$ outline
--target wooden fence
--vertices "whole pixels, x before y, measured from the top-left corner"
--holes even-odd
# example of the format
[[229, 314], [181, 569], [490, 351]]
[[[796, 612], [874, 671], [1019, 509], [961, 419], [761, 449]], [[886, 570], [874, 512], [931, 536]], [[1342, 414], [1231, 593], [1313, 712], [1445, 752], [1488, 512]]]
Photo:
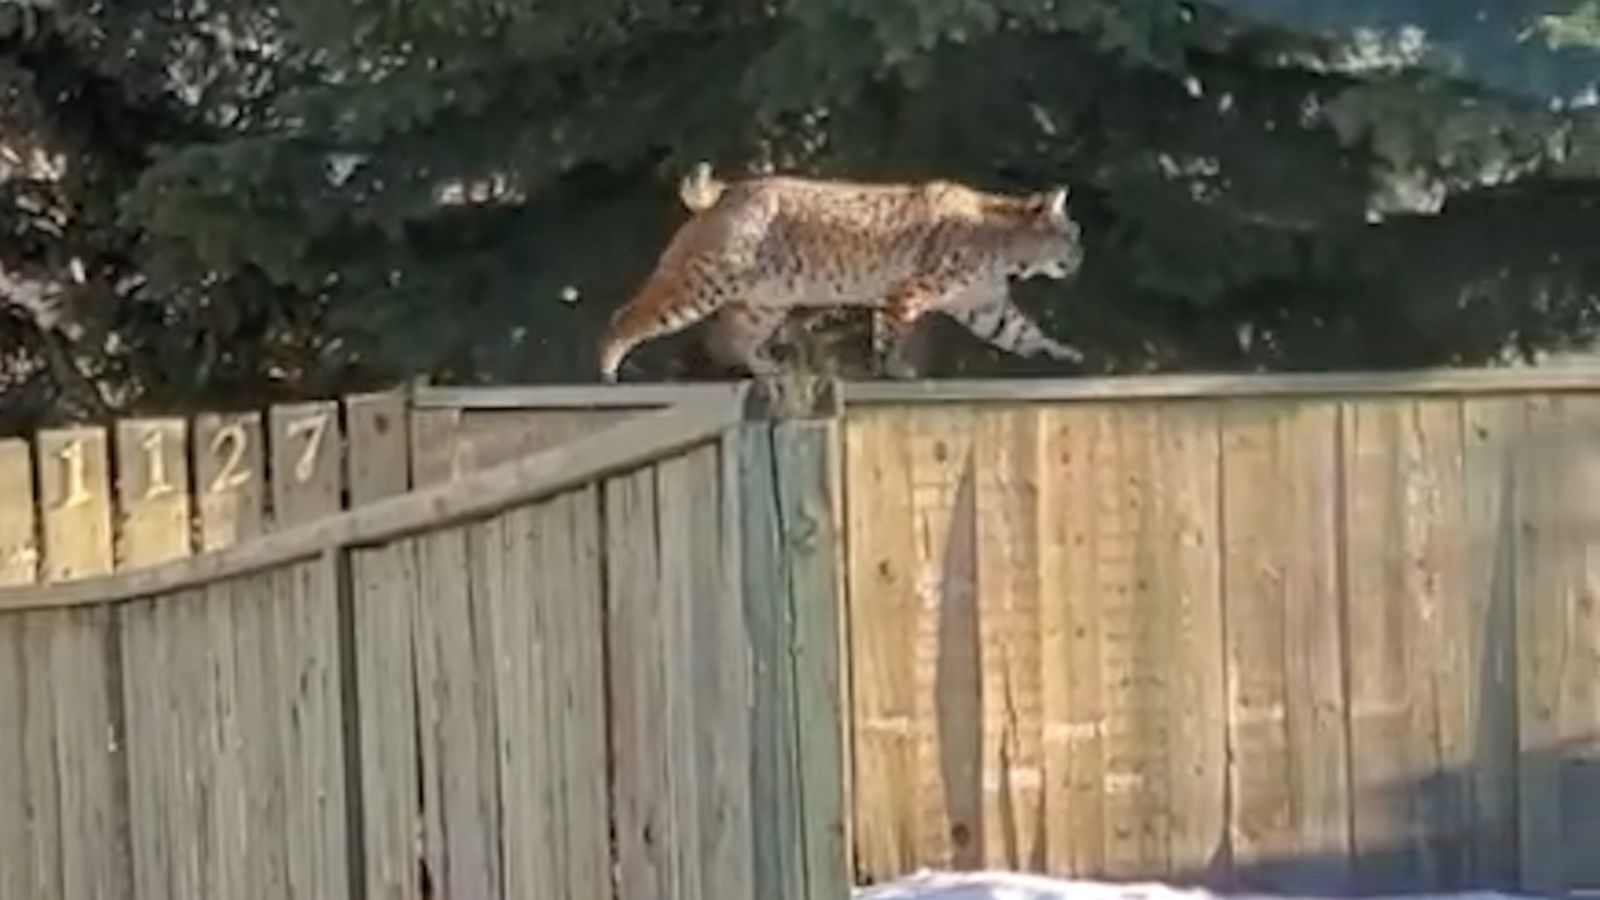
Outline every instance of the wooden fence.
[[[443, 483], [295, 523], [334, 494], [308, 444], [266, 453], [294, 475], [293, 488], [274, 483], [273, 531], [196, 557], [56, 583], [0, 592], [0, 898], [522, 898], [531, 897], [834, 900], [845, 892], [835, 577], [826, 475], [829, 424], [745, 422], [742, 391], [729, 389]], [[105, 517], [76, 526], [57, 511], [75, 485], [46, 490], [46, 566], [70, 567], [64, 550], [90, 531], [103, 552]], [[400, 485], [398, 459], [355, 452], [349, 481]], [[104, 471], [85, 450], [84, 491], [104, 487]], [[271, 434], [292, 434], [295, 421], [277, 413]], [[308, 457], [312, 478], [300, 479], [293, 464]], [[144, 522], [125, 501], [122, 521]], [[136, 429], [126, 446], [147, 447]]]
[[847, 391], [843, 462], [856, 871], [870, 881], [926, 865], [1021, 867], [1070, 874], [1165, 878], [1316, 891], [1502, 885], [1549, 893], [1600, 887], [1600, 374], [1567, 372], [862, 386]]
[[418, 487], [436, 484], [553, 446], [672, 403], [732, 397], [733, 385], [690, 387], [633, 386], [609, 393], [579, 388], [540, 388], [536, 408], [507, 404], [503, 389], [423, 389], [274, 406], [267, 410], [125, 419], [117, 422], [44, 430], [32, 438], [0, 438], [0, 586], [66, 581], [146, 566], [232, 545], [275, 530]]
[[[241, 854], [230, 822], [298, 823], [346, 789], [342, 838], [361, 837], [342, 861], [371, 898], [414, 888], [417, 840], [440, 898], [538, 882], [589, 893], [602, 858], [619, 867], [610, 895], [843, 896], [832, 875], [847, 846], [859, 881], [876, 881], [920, 867], [994, 865], [1071, 874], [1319, 890], [1501, 886], [1555, 894], [1600, 888], [1600, 526], [1600, 372], [1563, 371], [847, 385], [838, 423], [730, 424], [736, 389], [703, 385], [683, 393], [706, 418], [668, 442], [626, 413], [671, 404], [680, 387], [422, 392], [401, 405], [404, 463], [371, 463], [358, 402], [345, 404], [346, 502], [367, 504], [365, 482], [421, 490], [189, 563], [1, 595], [83, 605], [0, 615], [0, 709], [21, 709], [19, 737], [0, 738], [0, 809], [45, 809], [23, 829], [0, 811], [0, 849], [32, 839], [31, 872], [95, 873], [96, 841], [136, 840], [131, 871], [206, 872], [211, 887], [335, 858], [336, 839], [269, 823], [266, 861]], [[539, 843], [538, 834], [584, 843], [600, 807], [619, 831], [612, 855]], [[357, 722], [332, 745], [308, 746], [297, 723]], [[490, 472], [479, 468], [599, 427], [600, 433]], [[143, 759], [161, 767], [156, 795], [127, 789]], [[269, 473], [293, 472], [295, 444], [268, 443]], [[274, 474], [270, 510], [302, 508]], [[589, 603], [507, 603], [511, 597], [590, 598]], [[491, 510], [489, 484], [519, 499]], [[608, 768], [592, 768], [595, 740], [609, 749]], [[280, 880], [251, 894], [293, 897]], [[848, 642], [835, 670], [834, 626]], [[291, 691], [278, 674], [311, 672]], [[267, 428], [289, 438], [287, 414]]]

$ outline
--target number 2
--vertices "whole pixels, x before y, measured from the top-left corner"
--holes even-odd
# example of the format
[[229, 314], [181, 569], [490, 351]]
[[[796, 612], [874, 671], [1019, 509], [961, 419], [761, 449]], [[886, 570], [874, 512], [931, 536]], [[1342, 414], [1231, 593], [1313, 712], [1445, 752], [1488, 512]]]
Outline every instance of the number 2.
[[208, 487], [209, 493], [219, 493], [236, 489], [248, 483], [250, 479], [250, 473], [240, 469], [247, 446], [248, 438], [245, 428], [236, 421], [220, 428], [210, 442], [210, 451], [215, 454], [222, 452], [224, 445], [229, 448], [221, 466]]

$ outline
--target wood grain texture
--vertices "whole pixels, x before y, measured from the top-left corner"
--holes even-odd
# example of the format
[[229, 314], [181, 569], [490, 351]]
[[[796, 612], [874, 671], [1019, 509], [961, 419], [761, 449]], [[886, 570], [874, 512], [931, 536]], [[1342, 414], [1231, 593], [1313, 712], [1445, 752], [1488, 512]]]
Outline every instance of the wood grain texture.
[[238, 544], [260, 535], [265, 529], [265, 504], [268, 492], [266, 476], [266, 448], [261, 418], [258, 413], [213, 414], [205, 413], [195, 418], [193, 450], [196, 500], [195, 504], [199, 519], [199, 550], [213, 550]]
[[461, 414], [458, 409], [417, 409], [412, 411], [409, 417], [411, 484], [416, 487], [435, 485], [455, 480], [464, 471], [458, 437]]
[[893, 409], [853, 413], [844, 424], [847, 519], [847, 568], [852, 601], [849, 611], [849, 637], [851, 650], [854, 855], [857, 878], [873, 883], [913, 870], [919, 860], [916, 767], [914, 654], [907, 651], [907, 636], [915, 633], [919, 605], [908, 438], [905, 415]]
[[612, 763], [617, 895], [672, 897], [677, 880], [671, 851], [673, 836], [666, 756], [656, 745], [665, 728], [661, 717], [666, 713], [658, 691], [664, 677], [659, 640], [661, 611], [657, 596], [661, 569], [657, 520], [656, 473], [652, 466], [608, 480], [604, 486], [607, 573], [606, 630], [610, 653], [608, 663], [612, 703], [610, 741]]
[[181, 418], [121, 420], [116, 427], [118, 524], [116, 553], [118, 568], [149, 565], [187, 556], [191, 553], [192, 521], [187, 422]]
[[917, 826], [918, 859], [960, 867], [980, 866], [984, 858], [982, 763], [982, 661], [977, 609], [975, 475], [971, 410], [920, 410], [908, 420], [912, 512], [915, 614], [912, 631], [912, 645], [914, 708], [912, 727], [917, 749], [914, 821]]
[[1045, 760], [1044, 792], [1047, 870], [1081, 878], [1103, 875], [1106, 864], [1104, 768], [1104, 699], [1100, 652], [1101, 627], [1095, 583], [1094, 544], [1095, 517], [1084, 514], [1095, 501], [1095, 451], [1097, 443], [1107, 439], [1114, 424], [1105, 408], [1085, 406], [1044, 410], [1041, 424], [1040, 559], [1041, 710]]
[[[419, 646], [416, 656], [429, 658], [428, 632], [414, 626], [414, 608], [434, 605], [421, 597], [416, 538], [352, 553], [351, 564], [356, 687], [363, 829], [363, 876], [368, 898], [417, 896], [420, 872], [415, 845], [421, 817], [417, 785], [423, 784], [421, 801], [438, 803], [436, 781], [423, 781], [419, 773], [419, 746], [426, 755], [432, 731], [417, 720], [432, 711], [431, 672], [419, 666], [413, 675], [413, 645]], [[444, 594], [433, 599], [445, 616], [455, 611], [452, 595]], [[434, 850], [438, 844], [430, 839], [427, 849]]]
[[[54, 769], [56, 774], [62, 894], [67, 897], [112, 897], [127, 894], [131, 884], [128, 838], [128, 799], [123, 748], [125, 742], [116, 632], [112, 609], [65, 610], [34, 618], [40, 631], [34, 635], [48, 653], [48, 666], [31, 670], [45, 675], [54, 711]], [[50, 841], [49, 832], [38, 836]]]
[[48, 608], [99, 603], [178, 589], [315, 556], [333, 547], [377, 543], [488, 515], [577, 487], [688, 448], [717, 442], [730, 426], [742, 420], [743, 409], [722, 404], [689, 406], [636, 417], [603, 432], [449, 482], [415, 490], [259, 538], [245, 546], [231, 547], [185, 560], [60, 585], [11, 589], [0, 593], [0, 609]]
[[1001, 869], [1038, 869], [1044, 860], [1041, 673], [1038, 480], [1040, 441], [1038, 413], [1025, 407], [997, 407], [977, 414], [973, 446], [975, 477], [977, 624], [981, 662], [982, 756], [982, 828], [985, 865]]
[[1339, 555], [1328, 546], [1339, 526], [1338, 408], [1329, 403], [1233, 401], [1224, 409], [1222, 434], [1224, 562], [1227, 610], [1229, 782], [1232, 801], [1231, 852], [1240, 882], [1249, 889], [1291, 889], [1344, 884], [1348, 878], [1350, 810], [1341, 623]]
[[814, 420], [777, 423], [773, 430], [774, 471], [779, 474], [778, 497], [784, 546], [789, 556], [788, 610], [789, 650], [776, 658], [792, 665], [795, 703], [790, 752], [798, 761], [794, 794], [785, 799], [798, 813], [806, 900], [826, 900], [847, 894], [851, 886], [845, 830], [845, 776], [842, 733], [845, 710], [838, 639], [841, 613], [832, 492], [829, 483], [835, 442], [831, 424]]
[[594, 433], [639, 414], [625, 410], [541, 410], [463, 410], [455, 422], [452, 438], [456, 443], [457, 475], [490, 467]]
[[38, 543], [32, 454], [28, 442], [18, 439], [0, 440], [0, 507], [6, 511], [0, 518], [0, 587], [19, 586], [33, 583], [38, 578], [40, 555]]
[[350, 505], [354, 506], [406, 492], [410, 485], [410, 442], [409, 415], [404, 395], [393, 391], [351, 396], [344, 399], [345, 420], [349, 447], [346, 476]]
[[1522, 889], [1542, 893], [1555, 893], [1600, 882], [1587, 851], [1600, 827], [1589, 798], [1600, 792], [1600, 781], [1594, 774], [1600, 725], [1596, 689], [1599, 630], [1595, 614], [1596, 547], [1600, 540], [1600, 510], [1594, 498], [1600, 487], [1600, 456], [1594, 448], [1600, 437], [1600, 401], [1593, 397], [1560, 397], [1527, 400], [1525, 437], [1517, 451], [1518, 518], [1521, 540], [1516, 550], [1517, 602], [1516, 611], [1519, 756], [1519, 819]]
[[823, 900], [845, 890], [848, 884], [843, 837], [841, 737], [835, 729], [839, 699], [835, 578], [832, 570], [827, 455], [830, 438], [824, 425], [796, 422], [774, 425], [744, 425], [739, 443], [744, 610], [754, 664], [750, 726], [752, 735], [751, 792], [754, 809], [771, 812], [758, 822], [754, 841], [755, 894], [794, 900]]
[[1517, 756], [1518, 750], [1516, 648], [1517, 487], [1515, 450], [1525, 427], [1524, 405], [1518, 398], [1464, 398], [1462, 407], [1467, 540], [1464, 604], [1469, 614], [1462, 637], [1467, 651], [1467, 726], [1471, 741], [1468, 790], [1471, 803], [1473, 882], [1507, 891], [1517, 886]]
[[415, 632], [412, 643], [417, 694], [417, 745], [420, 751], [424, 824], [424, 854], [435, 889], [449, 896], [493, 896], [497, 884], [500, 841], [497, 696], [495, 692], [498, 661], [490, 635], [494, 622], [495, 589], [479, 581], [492, 573], [478, 566], [488, 548], [475, 538], [487, 539], [493, 525], [444, 530], [416, 538], [418, 589], [409, 595]]
[[1353, 840], [1358, 877], [1364, 886], [1446, 886], [1460, 881], [1460, 766], [1466, 761], [1462, 730], [1466, 719], [1459, 694], [1463, 653], [1450, 624], [1461, 618], [1465, 507], [1459, 408], [1453, 400], [1411, 401], [1397, 399], [1347, 404], [1343, 419], [1347, 521], [1346, 540], [1347, 625], [1349, 641]]
[[1147, 540], [1154, 539], [1151, 571], [1154, 599], [1171, 625], [1165, 636], [1165, 666], [1174, 673], [1166, 688], [1168, 819], [1168, 872], [1213, 872], [1227, 842], [1227, 727], [1225, 618], [1222, 579], [1224, 532], [1219, 510], [1221, 505], [1220, 410], [1214, 403], [1182, 401], [1164, 405], [1158, 420], [1153, 477], [1157, 500]]
[[104, 429], [95, 426], [40, 431], [37, 440], [39, 489], [44, 553], [41, 581], [64, 582], [110, 573], [114, 566], [113, 538], [107, 438]]
[[1097, 520], [1093, 561], [1099, 598], [1101, 668], [1105, 714], [1106, 874], [1115, 877], [1148, 877], [1168, 871], [1170, 860], [1170, 787], [1166, 760], [1171, 750], [1166, 691], [1177, 674], [1166, 668], [1164, 656], [1171, 629], [1148, 577], [1148, 568], [1159, 552], [1153, 485], [1156, 415], [1149, 407], [1119, 408], [1111, 438], [1097, 445], [1093, 457], [1098, 475], [1094, 510]]
[[[606, 708], [603, 571], [599, 489], [592, 485], [564, 495], [548, 504], [544, 522], [553, 537], [544, 560], [552, 582], [550, 596], [557, 614], [551, 639], [563, 649], [554, 733], [560, 741], [564, 766], [559, 804], [564, 814], [566, 896], [604, 900], [612, 898], [609, 797], [606, 746]], [[715, 889], [720, 881], [730, 887], [738, 887], [740, 856], [727, 857], [728, 830], [748, 824], [719, 801], [700, 809], [704, 829], [701, 846], [708, 896], [736, 895]], [[720, 780], [740, 774], [726, 767], [731, 761], [715, 752], [718, 721], [698, 707], [696, 737], [713, 742], [700, 748], [696, 761], [708, 775], [700, 780], [701, 790], [720, 801]], [[698, 521], [696, 547], [711, 547], [710, 564], [692, 567], [697, 576], [716, 580], [717, 522]], [[713, 467], [709, 484], [694, 493], [696, 502], [717, 508], [716, 471]], [[694, 594], [698, 609], [714, 605], [713, 594]], [[693, 657], [703, 666], [714, 646]]]
[[273, 406], [269, 414], [271, 465], [272, 528], [282, 529], [335, 513], [344, 508], [344, 444], [338, 404], [330, 400]]

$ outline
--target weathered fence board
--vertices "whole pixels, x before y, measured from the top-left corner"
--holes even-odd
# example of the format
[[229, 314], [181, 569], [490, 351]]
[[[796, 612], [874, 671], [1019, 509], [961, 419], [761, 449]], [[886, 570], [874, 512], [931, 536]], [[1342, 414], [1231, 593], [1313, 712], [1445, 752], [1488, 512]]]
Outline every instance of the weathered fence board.
[[44, 556], [43, 581], [61, 581], [106, 573], [113, 569], [112, 514], [107, 441], [104, 429], [92, 427], [45, 430], [38, 435], [40, 496]]
[[181, 419], [134, 419], [119, 421], [116, 427], [117, 497], [120, 516], [116, 560], [119, 568], [159, 563], [191, 554], [192, 535], [188, 462], [188, 423]]
[[265, 531], [265, 502], [269, 492], [265, 464], [265, 444], [260, 414], [251, 413], [229, 414], [202, 414], [196, 418], [194, 429], [194, 455], [195, 487], [198, 497], [194, 505], [199, 513], [199, 545], [201, 550], [212, 550], [241, 543]]
[[409, 436], [407, 398], [397, 391], [348, 397], [344, 402], [348, 442], [347, 479], [349, 504], [353, 506], [405, 492], [410, 483]]
[[[1232, 856], [1238, 866], [1269, 865], [1299, 856], [1283, 875], [1286, 882], [1304, 885], [1345, 876], [1349, 851], [1348, 745], [1341, 698], [1346, 677], [1340, 639], [1339, 556], [1318, 549], [1338, 528], [1337, 470], [1338, 407], [1330, 403], [1233, 403], [1223, 407], [1222, 479], [1225, 534], [1220, 537], [1226, 598], [1228, 698], [1229, 786], [1234, 813]], [[1280, 487], [1271, 493], [1259, 489], [1269, 483]]]
[[32, 583], [37, 576], [39, 553], [37, 540], [33, 466], [27, 443], [16, 439], [0, 440], [0, 503], [5, 504], [6, 515], [0, 517], [0, 587]]

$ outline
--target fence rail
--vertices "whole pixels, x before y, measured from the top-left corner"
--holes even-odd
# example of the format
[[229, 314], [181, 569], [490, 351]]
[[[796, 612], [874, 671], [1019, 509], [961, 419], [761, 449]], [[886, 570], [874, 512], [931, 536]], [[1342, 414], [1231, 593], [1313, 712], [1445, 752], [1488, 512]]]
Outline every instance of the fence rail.
[[[566, 388], [468, 390], [429, 388], [275, 406], [261, 412], [204, 413], [188, 417], [131, 418], [108, 424], [44, 430], [30, 438], [0, 438], [0, 586], [63, 582], [144, 567], [224, 547], [414, 488], [438, 484], [587, 435], [642, 413], [680, 403], [727, 401], [738, 393], [737, 385], [715, 384], [665, 390], [649, 385], [610, 390]], [[504, 398], [521, 397], [524, 407], [508, 406]]]

